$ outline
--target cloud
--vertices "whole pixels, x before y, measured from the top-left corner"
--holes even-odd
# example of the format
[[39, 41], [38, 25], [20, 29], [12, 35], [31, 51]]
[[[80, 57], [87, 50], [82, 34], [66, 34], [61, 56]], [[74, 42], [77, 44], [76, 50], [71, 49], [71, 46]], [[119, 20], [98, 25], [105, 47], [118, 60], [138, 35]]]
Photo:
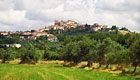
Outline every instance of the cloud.
[[96, 23], [108, 25], [110, 26], [115, 25], [122, 27], [124, 26], [131, 30], [140, 32], [140, 26], [139, 28], [140, 22], [140, 1], [138, 0], [1, 0], [0, 3], [0, 30], [24, 30], [37, 29], [41, 28], [45, 26], [48, 26], [53, 24], [54, 20], [74, 20], [78, 22], [79, 23], [86, 23], [91, 24]]
[[12, 0], [0, 0], [0, 11], [8, 10], [12, 9], [14, 5], [13, 6]]
[[14, 8], [18, 10], [43, 10], [41, 9], [45, 10], [48, 9], [55, 8], [64, 2], [64, 0], [15, 0], [12, 2], [16, 5], [15, 6]]
[[1, 11], [0, 14], [0, 22], [3, 23], [12, 24], [21, 22], [24, 18], [25, 14], [25, 11], [17, 11], [13, 10], [10, 10], [6, 11]]

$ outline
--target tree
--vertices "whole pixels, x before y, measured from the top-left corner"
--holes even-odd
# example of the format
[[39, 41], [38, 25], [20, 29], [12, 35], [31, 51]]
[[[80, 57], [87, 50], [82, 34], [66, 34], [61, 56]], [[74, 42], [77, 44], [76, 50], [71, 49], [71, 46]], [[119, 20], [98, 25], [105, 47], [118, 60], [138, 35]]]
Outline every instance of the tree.
[[126, 46], [128, 48], [130, 48], [132, 44], [133, 43], [134, 43], [136, 36], [135, 38], [135, 34], [131, 35], [129, 34], [124, 35], [127, 37], [126, 42], [127, 43]]
[[[111, 41], [113, 41], [109, 38], [105, 38], [107, 39], [104, 39], [102, 43], [99, 44], [98, 50], [98, 54], [99, 58], [98, 56], [99, 67], [103, 66], [101, 65], [106, 63], [105, 62], [104, 59], [106, 54], [109, 52], [111, 51], [109, 50], [112, 50], [110, 45], [112, 44]], [[106, 64], [108, 65], [107, 62]]]
[[[91, 50], [91, 49], [94, 49], [94, 46], [93, 46], [95, 41], [92, 41], [92, 40], [91, 41], [89, 37], [83, 36], [82, 39], [80, 41], [78, 41], [78, 44], [80, 49], [80, 52], [79, 52], [78, 57], [79, 59], [82, 59], [80, 61], [88, 61], [88, 65], [87, 66], [89, 66], [89, 67], [92, 65], [93, 59], [90, 56], [94, 57], [92, 55], [94, 54], [94, 50]], [[91, 55], [89, 56], [89, 55]]]
[[90, 25], [86, 24], [85, 26], [85, 30], [88, 31], [90, 31], [91, 27], [90, 29]]
[[118, 30], [118, 29], [115, 24], [114, 26], [112, 26], [111, 30]]
[[117, 42], [123, 45], [126, 45], [126, 38], [128, 38], [124, 36], [126, 35], [120, 34], [119, 33]]
[[76, 43], [75, 42], [71, 42], [62, 47], [61, 54], [62, 52], [62, 59], [65, 61], [73, 61], [73, 56], [71, 52], [72, 52], [72, 50]]
[[104, 55], [104, 57], [105, 55], [104, 60], [107, 66], [105, 67], [108, 68], [108, 65], [111, 64], [118, 64], [120, 67], [121, 64], [125, 64], [129, 62], [130, 60], [130, 59], [128, 52], [130, 51], [118, 43], [114, 41], [111, 41], [112, 44], [109, 45], [105, 48], [107, 49], [111, 49], [108, 51], [109, 52]]
[[0, 35], [0, 39], [3, 39], [7, 37], [1, 34]]
[[45, 52], [43, 58], [46, 60], [56, 60], [60, 59], [60, 54], [59, 54], [56, 52], [51, 51], [47, 51], [46, 54]]
[[70, 37], [66, 37], [64, 40], [63, 44], [64, 46], [69, 43], [71, 42], [71, 38]]
[[87, 62], [88, 62], [87, 66], [90, 67], [93, 65], [93, 62], [96, 62], [98, 58], [97, 50], [99, 46], [98, 47], [98, 42], [97, 41], [93, 39], [93, 40], [90, 41], [89, 39], [90, 43], [91, 43], [89, 46], [89, 52], [86, 52], [88, 53], [84, 56], [82, 57], [85, 57]]
[[72, 61], [76, 64], [75, 65], [82, 61], [87, 61], [88, 62], [87, 66], [90, 66], [88, 67], [92, 66], [92, 63], [97, 60], [97, 41], [95, 40], [90, 40], [89, 37], [84, 37], [86, 36], [83, 37], [79, 40], [75, 39], [74, 41], [67, 44], [66, 45], [66, 46], [62, 48], [63, 56], [64, 60], [71, 61]]
[[135, 68], [134, 68], [133, 72], [135, 72], [138, 65], [140, 65], [140, 35], [139, 34], [135, 34], [135, 39], [130, 48], [131, 53], [130, 54], [132, 62]]
[[16, 39], [14, 38], [8, 38], [4, 35], [0, 34], [0, 44], [12, 44], [16, 42]]
[[38, 44], [36, 44], [37, 48], [41, 50], [44, 50], [44, 52], [47, 48], [48, 50], [48, 46], [46, 41], [44, 40], [40, 40]]
[[31, 30], [31, 32], [35, 32], [35, 30]]
[[20, 56], [21, 62], [19, 63], [26, 63], [30, 64], [37, 63], [37, 62], [41, 57], [41, 55], [37, 48], [35, 48], [32, 44], [28, 44], [28, 46], [22, 47], [20, 51], [21, 53], [21, 58]]
[[123, 63], [128, 63], [126, 62], [130, 60], [128, 52], [128, 49], [127, 49], [120, 44], [114, 41], [109, 38], [105, 38], [107, 39], [104, 39], [102, 43], [101, 42], [99, 49], [98, 47], [98, 52], [99, 58], [98, 59], [100, 66], [100, 68], [102, 64], [106, 64], [106, 68], [108, 68], [109, 64], [117, 64], [121, 65]]
[[1, 49], [0, 53], [1, 55], [2, 63], [5, 63], [6, 61], [13, 60], [15, 56], [14, 51], [13, 52], [12, 48], [7, 48], [6, 50], [2, 49]]
[[122, 27], [120, 30], [130, 31], [126, 28], [126, 27]]
[[88, 36], [92, 39], [94, 39], [98, 41], [100, 40], [101, 41], [105, 39], [107, 37], [105, 33], [101, 32], [100, 33], [96, 32], [98, 33], [91, 34]]
[[39, 36], [37, 39], [37, 41], [42, 40], [43, 41], [47, 41], [48, 37], [46, 36]]
[[81, 58], [80, 54], [82, 53], [80, 53], [81, 51], [80, 47], [76, 42], [71, 52], [73, 61], [75, 64], [76, 66], [80, 61], [81, 63], [81, 59], [79, 58]]
[[83, 31], [82, 26], [77, 26], [76, 29], [78, 32]]
[[2, 57], [5, 52], [6, 51], [2, 48], [0, 48], [0, 59], [2, 59]]

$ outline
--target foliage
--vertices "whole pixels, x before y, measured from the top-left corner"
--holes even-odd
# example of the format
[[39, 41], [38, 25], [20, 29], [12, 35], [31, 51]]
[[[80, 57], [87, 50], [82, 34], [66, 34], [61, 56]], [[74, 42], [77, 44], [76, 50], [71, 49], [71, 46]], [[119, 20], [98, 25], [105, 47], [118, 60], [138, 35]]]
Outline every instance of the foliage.
[[7, 48], [6, 50], [2, 49], [0, 49], [0, 55], [1, 57], [0, 58], [2, 59], [2, 63], [6, 63], [4, 62], [11, 60], [15, 58], [15, 53], [12, 48]]
[[104, 55], [104, 59], [103, 59], [105, 63], [107, 66], [107, 68], [109, 64], [119, 64], [119, 65], [128, 63], [129, 60], [130, 62], [130, 58], [128, 52], [129, 50], [122, 46], [116, 42], [111, 40], [111, 39], [108, 38], [108, 39], [103, 40], [107, 43], [106, 40], [111, 43], [106, 45], [105, 50], [106, 53]]
[[[84, 36], [82, 37], [80, 36], [74, 37], [70, 39], [71, 38], [66, 38], [64, 42], [63, 47], [61, 51], [63, 53], [62, 55], [64, 60], [68, 61], [72, 61], [76, 64], [82, 61], [88, 61], [88, 65], [89, 67], [91, 66], [93, 62], [99, 62], [100, 66], [103, 64], [106, 64], [107, 68], [109, 64], [128, 64], [128, 61], [130, 61], [130, 58], [128, 52], [129, 54], [129, 49], [128, 49], [115, 41], [114, 41], [108, 37], [107, 39], [105, 34], [103, 34], [104, 37], [95, 38], [98, 36], [93, 35], [89, 35], [89, 37]], [[98, 40], [94, 40], [94, 38], [96, 39]]]
[[136, 68], [139, 64], [140, 66], [140, 34], [135, 34], [135, 38], [133, 44], [132, 42], [130, 49], [131, 53], [130, 56], [131, 54], [131, 59], [134, 66], [135, 66], [134, 73], [136, 70]]
[[42, 36], [38, 37], [36, 41], [47, 41], [48, 37], [46, 36]]
[[122, 27], [120, 30], [130, 31], [126, 28], [126, 27]]
[[74, 47], [76, 43], [75, 42], [71, 42], [69, 43], [65, 46], [63, 47], [61, 51], [62, 51], [62, 57], [64, 61], [71, 61], [75, 60], [74, 57], [75, 53], [74, 55], [71, 53], [73, 48]]
[[[11, 34], [10, 36], [14, 38], [6, 38], [8, 37], [0, 34], [0, 44], [6, 44], [21, 43], [23, 47], [19, 50], [15, 48], [5, 48], [0, 50], [0, 58], [4, 60], [4, 62], [12, 59], [21, 58], [21, 63], [36, 63], [39, 59], [52, 60], [60, 60], [69, 61], [74, 63], [77, 64], [82, 61], [86, 61], [88, 62], [87, 66], [89, 67], [92, 66], [93, 61], [94, 62], [98, 62], [100, 65], [105, 64], [107, 68], [109, 64], [119, 64], [117, 65], [125, 64], [129, 64], [133, 63], [135, 67], [134, 72], [138, 65], [140, 65], [139, 44], [140, 46], [140, 34], [138, 33], [134, 33], [120, 34], [117, 27], [116, 26], [112, 26], [112, 28], [104, 29], [99, 30], [101, 31], [92, 31], [90, 25], [86, 24], [85, 29], [81, 29], [84, 27], [82, 26], [78, 26], [77, 28], [73, 28], [61, 31], [62, 30], [56, 29], [57, 30], [52, 29], [47, 32], [53, 34], [58, 37], [59, 41], [60, 42], [48, 42], [46, 36], [41, 36], [36, 39], [38, 40], [30, 40], [20, 41], [18, 37], [22, 34]], [[122, 30], [127, 30], [126, 28], [122, 28]], [[109, 30], [113, 30], [113, 32], [108, 32]], [[34, 32], [34, 30], [31, 31]]]
[[43, 58], [46, 60], [56, 60], [60, 59], [60, 54], [56, 52], [50, 51], [46, 52], [45, 51]]
[[118, 30], [118, 26], [117, 28], [115, 24], [114, 26], [112, 26], [111, 30]]
[[27, 45], [29, 46], [23, 47], [21, 49], [21, 55], [20, 60], [21, 58], [21, 63], [26, 63], [30, 64], [33, 63], [37, 63], [37, 61], [41, 58], [41, 54], [40, 53], [37, 49], [38, 48], [36, 48], [31, 44]]
[[67, 45], [62, 48], [63, 58], [64, 60], [68, 61], [72, 61], [76, 64], [80, 62], [85, 60], [89, 62], [88, 66], [91, 66], [93, 61], [96, 61], [97, 55], [97, 44], [96, 40], [91, 40], [87, 37], [83, 37], [83, 38], [80, 39], [82, 40], [74, 40], [73, 42], [69, 42]]

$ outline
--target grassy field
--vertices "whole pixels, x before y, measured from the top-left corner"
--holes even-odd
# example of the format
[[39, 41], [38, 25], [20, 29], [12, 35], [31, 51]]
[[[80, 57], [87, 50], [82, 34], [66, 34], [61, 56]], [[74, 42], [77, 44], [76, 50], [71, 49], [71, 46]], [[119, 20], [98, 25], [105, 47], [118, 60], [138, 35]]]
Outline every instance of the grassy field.
[[63, 67], [62, 65], [58, 64], [45, 64], [31, 65], [27, 65], [11, 64], [0, 64], [0, 80], [140, 80], [140, 78], [136, 78], [136, 76], [131, 76], [120, 74], [113, 74], [106, 72], [89, 71], [83, 69], [79, 69], [67, 67]]

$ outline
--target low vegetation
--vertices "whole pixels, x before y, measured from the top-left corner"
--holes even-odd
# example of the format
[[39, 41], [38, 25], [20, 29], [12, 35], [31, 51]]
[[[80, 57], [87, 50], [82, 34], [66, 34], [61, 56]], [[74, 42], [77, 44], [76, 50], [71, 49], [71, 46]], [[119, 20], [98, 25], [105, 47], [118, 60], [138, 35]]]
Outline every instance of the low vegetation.
[[30, 65], [32, 66], [27, 65], [11, 64], [0, 64], [0, 80], [26, 80], [24, 79], [29, 80], [139, 80], [140, 78], [132, 75], [119, 74], [115, 74], [106, 72], [92, 71], [88, 71], [83, 69], [79, 69], [67, 67], [63, 67], [62, 65], [58, 64], [46, 64]]

